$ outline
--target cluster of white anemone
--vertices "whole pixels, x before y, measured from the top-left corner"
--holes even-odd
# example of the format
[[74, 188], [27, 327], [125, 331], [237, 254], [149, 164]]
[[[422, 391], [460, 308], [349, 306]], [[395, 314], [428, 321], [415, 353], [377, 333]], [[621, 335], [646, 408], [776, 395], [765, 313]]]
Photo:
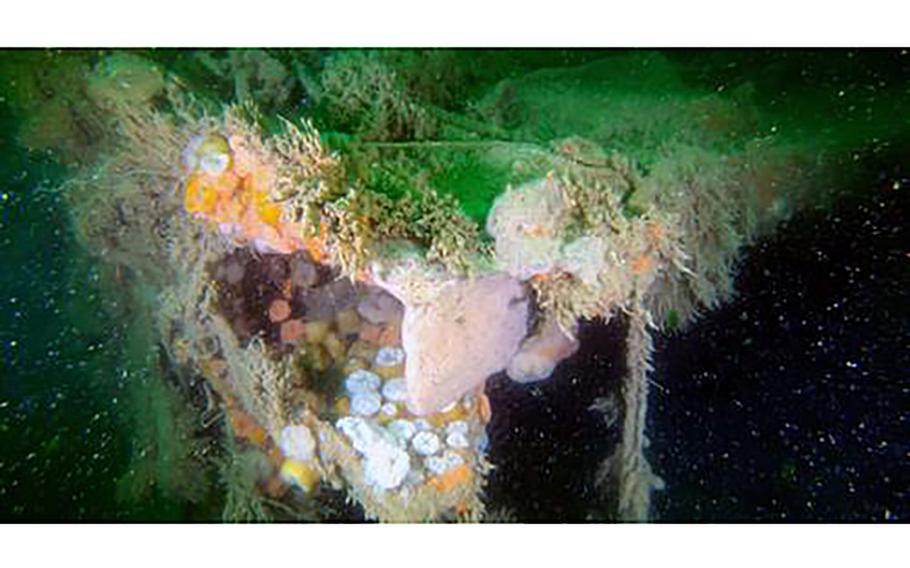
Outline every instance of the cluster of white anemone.
[[[470, 447], [468, 422], [461, 420], [453, 421], [436, 430], [426, 419], [395, 418], [399, 406], [407, 400], [407, 387], [404, 378], [398, 377], [385, 380], [378, 374], [362, 368], [349, 374], [344, 381], [345, 389], [350, 398], [350, 415], [340, 418], [335, 425], [350, 441], [353, 447], [363, 458], [365, 482], [379, 490], [392, 490], [404, 485], [421, 483], [427, 474], [439, 475], [463, 463], [465, 458], [457, 452]], [[380, 367], [394, 367], [404, 363], [404, 351], [395, 347], [385, 347], [377, 352], [373, 365]], [[384, 425], [380, 423], [379, 417], [392, 420]]]

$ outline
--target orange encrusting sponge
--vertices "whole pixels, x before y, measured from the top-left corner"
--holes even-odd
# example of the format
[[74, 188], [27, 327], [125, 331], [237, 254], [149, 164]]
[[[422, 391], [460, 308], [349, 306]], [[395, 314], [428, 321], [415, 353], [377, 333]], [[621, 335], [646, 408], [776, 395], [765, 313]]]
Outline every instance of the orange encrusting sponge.
[[266, 166], [252, 162], [252, 156], [234, 156], [239, 159], [224, 160], [225, 168], [221, 171], [196, 167], [184, 185], [184, 209], [195, 217], [217, 224], [221, 231], [242, 244], [251, 243], [262, 249], [286, 254], [311, 247], [302, 238], [303, 228], [299, 223], [282, 220], [282, 206], [269, 198], [270, 169]]
[[451, 491], [457, 487], [461, 486], [468, 483], [472, 480], [473, 472], [467, 464], [462, 464], [449, 470], [442, 474], [435, 476], [428, 481], [429, 485], [438, 491], [443, 493]]

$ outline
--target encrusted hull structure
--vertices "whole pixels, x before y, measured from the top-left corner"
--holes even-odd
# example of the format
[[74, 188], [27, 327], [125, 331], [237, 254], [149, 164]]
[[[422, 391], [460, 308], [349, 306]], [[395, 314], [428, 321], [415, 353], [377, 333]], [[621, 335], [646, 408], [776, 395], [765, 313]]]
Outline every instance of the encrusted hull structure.
[[[742, 248], [814, 196], [821, 164], [808, 161], [798, 147], [743, 144], [730, 153], [719, 152], [699, 136], [674, 134], [674, 146], [658, 145], [649, 113], [592, 100], [615, 111], [604, 127], [577, 120], [539, 128], [551, 134], [550, 142], [401, 139], [397, 136], [446, 135], [440, 117], [390, 91], [377, 98], [387, 104], [357, 142], [333, 152], [309, 121], [281, 121], [276, 134], [263, 131], [252, 106], [204, 107], [163, 77], [138, 98], [121, 92], [117, 83], [92, 82], [97, 128], [109, 138], [66, 189], [83, 244], [113, 264], [131, 269], [133, 281], [148, 292], [139, 302], [155, 312], [156, 333], [169, 358], [186, 378], [203, 377], [208, 421], [221, 420], [230, 443], [264, 456], [255, 481], [262, 495], [291, 507], [316, 509], [326, 490], [343, 491], [371, 519], [386, 521], [480, 520], [484, 515], [485, 429], [491, 410], [482, 389], [487, 376], [502, 371], [520, 383], [543, 380], [578, 348], [575, 333], [579, 319], [609, 319], [620, 311], [629, 315], [622, 443], [601, 469], [616, 503], [616, 519], [647, 520], [650, 491], [662, 484], [645, 459], [643, 435], [653, 331], [681, 326], [733, 294], [734, 265]], [[554, 77], [543, 72], [504, 82], [478, 103], [478, 111], [501, 124], [505, 107], [552, 116], [560, 97], [546, 95], [551, 83], [610, 71], [593, 64]], [[473, 156], [471, 165], [506, 179], [494, 196], [458, 195], [436, 191], [423, 176], [458, 152]], [[686, 95], [673, 102], [649, 101], [675, 125], [703, 116], [743, 129], [750, 111], [716, 98]], [[358, 89], [359, 73], [382, 73], [378, 58], [337, 57], [326, 70], [327, 98], [341, 73]], [[635, 164], [622, 142], [625, 122], [646, 141], [647, 171]], [[377, 190], [376, 177], [412, 185], [402, 196]], [[138, 60], [128, 62], [139, 76], [157, 77]], [[328, 108], [369, 103], [339, 96]], [[448, 135], [468, 127], [457, 120]], [[395, 89], [380, 80], [370, 88]], [[529, 140], [537, 134], [517, 128]]]

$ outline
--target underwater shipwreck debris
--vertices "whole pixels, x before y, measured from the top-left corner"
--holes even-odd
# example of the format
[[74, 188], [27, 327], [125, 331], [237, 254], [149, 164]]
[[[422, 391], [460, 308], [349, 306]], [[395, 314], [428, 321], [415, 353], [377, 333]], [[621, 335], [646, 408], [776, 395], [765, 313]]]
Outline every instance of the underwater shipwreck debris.
[[[601, 469], [619, 520], [647, 520], [651, 492], [662, 485], [645, 458], [644, 431], [653, 332], [684, 324], [731, 293], [734, 263], [742, 246], [798, 205], [776, 206], [768, 194], [772, 181], [798, 188], [788, 195], [809, 195], [801, 185], [819, 168], [779, 151], [749, 145], [733, 160], [715, 150], [698, 150], [691, 139], [679, 136], [676, 146], [661, 145], [649, 114], [624, 108], [605, 135], [584, 116], [566, 122], [579, 132], [540, 126], [554, 137], [539, 144], [499, 140], [487, 158], [499, 168], [495, 198], [475, 200], [490, 238], [458, 208], [457, 196], [439, 196], [423, 174], [410, 177], [407, 168], [392, 172], [378, 148], [330, 152], [311, 123], [284, 121], [278, 132], [264, 133], [246, 106], [226, 106], [221, 114], [196, 109], [172, 84], [164, 92], [171, 105], [159, 107], [147, 95], [157, 75], [150, 74], [138, 106], [111, 105], [114, 121], [105, 159], [76, 177], [72, 199], [83, 199], [90, 187], [111, 197], [105, 207], [92, 210], [87, 200], [74, 209], [84, 242], [113, 262], [139, 266], [144, 279], [155, 284], [156, 326], [169, 355], [188, 375], [203, 376], [223, 410], [228, 433], [240, 452], [257, 452], [257, 488], [290, 506], [319, 504], [329, 491], [343, 492], [371, 519], [386, 521], [477, 520], [484, 516], [483, 487], [488, 470], [486, 426], [494, 411], [482, 389], [488, 377], [503, 370], [516, 383], [542, 381], [578, 349], [577, 322], [628, 315], [620, 445]], [[436, 133], [414, 127], [417, 105], [391, 106], [401, 85], [384, 82], [381, 110], [359, 100], [342, 99], [346, 78], [385, 72], [370, 55], [371, 67], [358, 68], [357, 58], [335, 59], [323, 78], [326, 94], [355, 118], [368, 141], [387, 135], [390, 143]], [[511, 78], [493, 102], [497, 117], [506, 102], [517, 111], [550, 107], [550, 75], [533, 74], [524, 80]], [[451, 144], [414, 141], [390, 162], [443, 163], [453, 152]], [[639, 148], [623, 141], [643, 138], [649, 163], [646, 171], [624, 156]], [[411, 185], [400, 198], [381, 184], [385, 176]], [[679, 106], [648, 99], [679, 126]], [[761, 188], [754, 183], [758, 155], [761, 159]], [[569, 78], [601, 67], [565, 71]], [[246, 494], [244, 507], [261, 516]], [[465, 148], [484, 141], [458, 140]], [[594, 96], [592, 109], [607, 104]]]
[[[405, 381], [405, 351], [401, 347], [402, 307], [395, 299], [367, 282], [352, 282], [334, 267], [316, 262], [304, 248], [289, 254], [256, 251], [259, 247], [234, 244], [209, 262], [208, 272], [215, 275], [216, 298], [211, 315], [223, 323], [208, 333], [233, 335], [216, 341], [236, 354], [228, 357], [225, 373], [230, 375], [235, 365], [255, 383], [269, 376], [268, 382], [253, 390], [259, 412], [234, 411], [231, 418], [248, 441], [270, 453], [278, 448], [285, 459], [275, 461], [276, 478], [310, 494], [321, 481], [352, 492], [369, 516], [386, 520], [426, 520], [452, 514], [475, 518], [482, 510], [478, 492], [486, 465], [477, 449], [483, 438], [484, 416], [476, 394], [418, 420], [408, 409], [408, 391]], [[411, 442], [412, 434], [419, 429], [422, 435], [449, 441], [431, 449]], [[314, 438], [312, 455], [292, 448], [292, 431], [297, 439]], [[215, 381], [216, 390], [232, 398], [232, 388]], [[214, 230], [229, 242], [237, 236]], [[263, 427], [244, 425], [251, 420]], [[312, 429], [312, 434], [303, 434], [301, 428]]]

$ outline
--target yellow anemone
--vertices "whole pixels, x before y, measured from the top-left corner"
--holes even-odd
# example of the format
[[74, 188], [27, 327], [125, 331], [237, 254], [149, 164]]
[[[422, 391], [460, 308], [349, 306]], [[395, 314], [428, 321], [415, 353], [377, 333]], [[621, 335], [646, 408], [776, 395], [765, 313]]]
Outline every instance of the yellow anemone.
[[203, 176], [197, 175], [193, 175], [187, 183], [185, 189], [185, 193], [184, 206], [186, 211], [192, 214], [206, 216], [210, 216], [214, 210], [217, 199], [217, 194], [215, 189]]
[[294, 484], [308, 492], [311, 491], [320, 480], [321, 476], [315, 468], [308, 464], [294, 460], [286, 460], [282, 465], [280, 472], [281, 478], [287, 482]]

